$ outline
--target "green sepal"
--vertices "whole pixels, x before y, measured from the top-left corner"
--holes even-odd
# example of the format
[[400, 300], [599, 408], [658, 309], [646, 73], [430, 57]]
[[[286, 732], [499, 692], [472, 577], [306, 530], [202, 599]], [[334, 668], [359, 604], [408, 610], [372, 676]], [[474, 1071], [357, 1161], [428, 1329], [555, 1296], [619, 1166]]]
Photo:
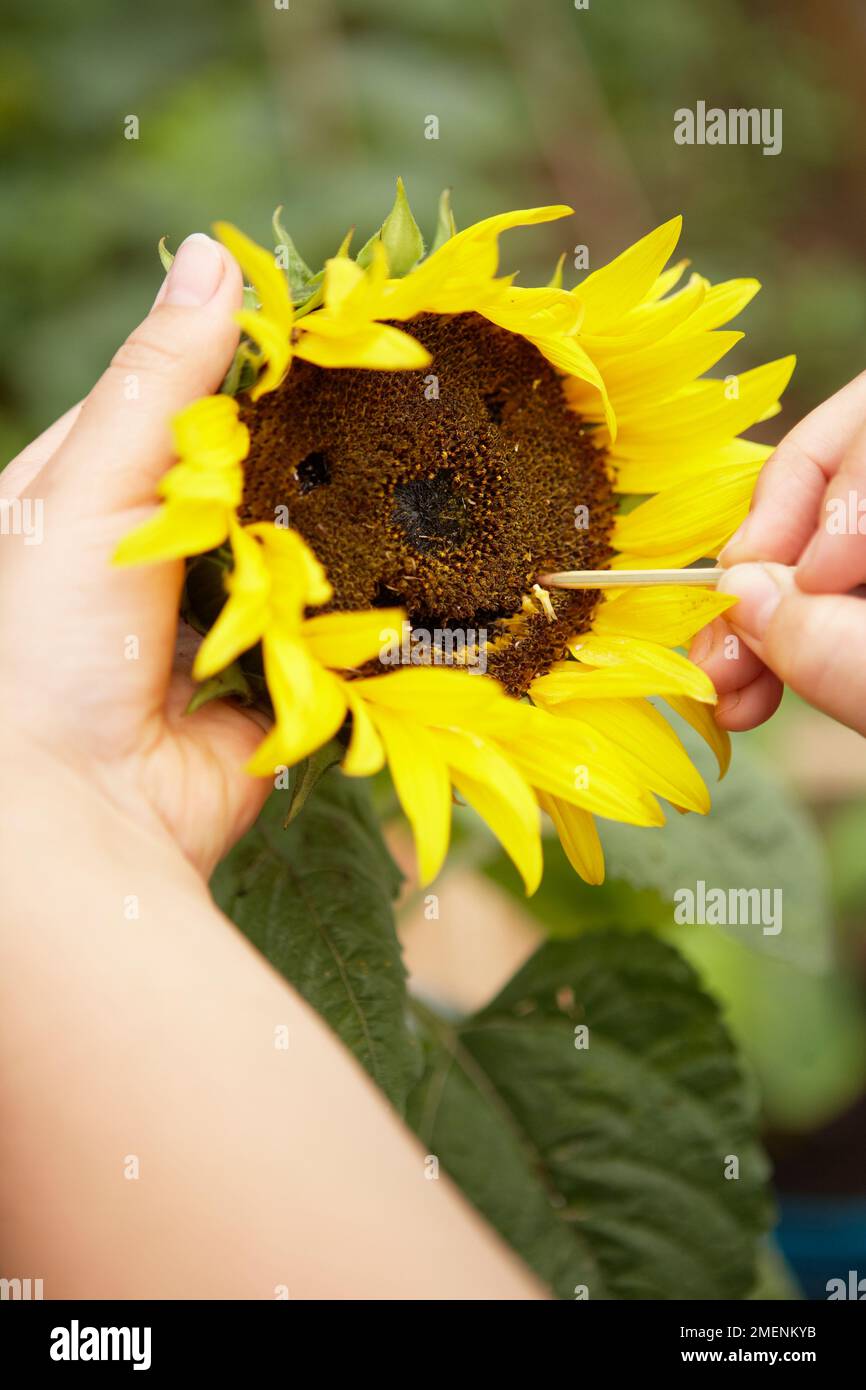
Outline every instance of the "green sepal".
[[335, 253], [335, 258], [345, 257], [349, 255], [349, 249], [356, 229], [354, 225], [348, 229]]
[[286, 263], [282, 268], [286, 273], [293, 302], [297, 306], [305, 304], [323, 279], [323, 270], [315, 273], [310, 269], [298, 253], [293, 241], [281, 221], [282, 204], [274, 212], [272, 222], [275, 239], [275, 251], [284, 251]]
[[[317, 282], [315, 289], [311, 296], [296, 309], [295, 319], [297, 319], [320, 307], [324, 301], [324, 269], [316, 273], [314, 278]], [[349, 228], [335, 254], [334, 259], [348, 256], [350, 246], [355, 230], [354, 226]]]
[[166, 237], [164, 236], [159, 240], [158, 247], [158, 253], [164, 270], [167, 274], [174, 261], [174, 254], [169, 251], [166, 245]]
[[181, 598], [181, 617], [197, 632], [203, 635], [209, 631], [216, 621], [226, 600], [225, 580], [233, 565], [233, 558], [230, 546], [224, 545], [214, 550], [191, 558], [187, 562], [184, 586]]
[[258, 360], [255, 354], [251, 351], [248, 341], [242, 339], [236, 351], [230, 367], [224, 378], [220, 388], [220, 394], [235, 396], [239, 395], [253, 384], [258, 375]]
[[558, 260], [552, 277], [548, 283], [547, 287], [552, 288], [562, 289], [563, 285], [563, 269], [566, 257], [566, 253], [562, 253]]
[[432, 245], [430, 250], [432, 254], [438, 250], [455, 234], [457, 229], [450, 201], [451, 193], [450, 188], [445, 188], [439, 196], [437, 224]]
[[336, 739], [332, 739], [290, 770], [291, 782], [289, 790], [290, 802], [282, 826], [286, 829], [299, 814], [324, 773], [342, 759], [345, 749]]
[[253, 703], [253, 693], [239, 664], [236, 660], [222, 671], [202, 682], [194, 692], [189, 701], [184, 713], [190, 715], [213, 700], [228, 697], [239, 699], [246, 703]]
[[374, 244], [379, 240], [383, 243], [387, 256], [390, 276], [397, 278], [408, 274], [424, 255], [425, 246], [422, 234], [409, 205], [402, 179], [398, 177], [395, 202], [379, 231], [371, 237], [358, 254], [356, 261], [364, 269], [372, 262]]

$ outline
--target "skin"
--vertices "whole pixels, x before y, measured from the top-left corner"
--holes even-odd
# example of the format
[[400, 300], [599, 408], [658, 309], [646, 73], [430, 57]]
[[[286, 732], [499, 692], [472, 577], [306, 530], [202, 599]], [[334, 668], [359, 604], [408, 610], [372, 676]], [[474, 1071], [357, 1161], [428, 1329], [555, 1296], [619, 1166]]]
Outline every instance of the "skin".
[[[154, 485], [173, 459], [167, 422], [182, 406], [218, 387], [236, 346], [242, 275], [226, 251], [207, 237], [185, 242], [151, 312], [90, 393], [0, 474], [0, 494], [44, 501], [44, 543], [6, 535], [0, 544], [0, 651], [16, 654], [0, 673], [0, 755], [6, 773], [0, 815], [0, 1057], [0, 1209], [3, 1277], [42, 1277], [46, 1298], [274, 1298], [284, 1288], [292, 1298], [536, 1299], [547, 1294], [446, 1180], [426, 1181], [422, 1149], [333, 1034], [212, 904], [206, 881], [216, 862], [253, 821], [270, 787], [241, 770], [262, 732], [247, 714], [220, 703], [183, 718], [192, 683], [173, 663], [182, 562], [119, 571], [108, 563], [118, 539], [153, 511]], [[288, 1028], [288, 1049], [274, 1046], [280, 1028]]]
[[[776, 711], [786, 683], [812, 705], [866, 735], [866, 669], [861, 656], [866, 638], [866, 603], [850, 592], [866, 582], [866, 376], [864, 372], [803, 419], [782, 441], [762, 470], [749, 516], [719, 557], [727, 571], [718, 588], [739, 597], [738, 605], [696, 636], [689, 655], [712, 678], [720, 697], [715, 717], [728, 730], [741, 731], [758, 726]], [[837, 502], [848, 512], [853, 497], [855, 505], [863, 498], [862, 528], [850, 527], [852, 534], [834, 534], [829, 522]], [[732, 645], [732, 633], [742, 640]]]

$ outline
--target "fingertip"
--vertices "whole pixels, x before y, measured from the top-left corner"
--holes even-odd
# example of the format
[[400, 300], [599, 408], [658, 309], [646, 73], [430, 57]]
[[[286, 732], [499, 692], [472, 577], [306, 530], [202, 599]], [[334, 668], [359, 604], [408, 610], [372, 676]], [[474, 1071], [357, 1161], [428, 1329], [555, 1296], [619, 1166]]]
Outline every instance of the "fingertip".
[[794, 586], [793, 569], [774, 562], [739, 564], [731, 567], [720, 579], [717, 591], [735, 596], [738, 602], [728, 613], [729, 622], [748, 639], [760, 643], [775, 611], [782, 599]]
[[724, 568], [728, 568], [739, 562], [740, 556], [746, 554], [745, 542], [749, 531], [752, 518], [750, 513], [733, 534], [718, 555], [718, 562]]
[[729, 732], [744, 732], [757, 727], [768, 720], [777, 710], [783, 695], [783, 684], [773, 672], [762, 667], [761, 673], [747, 685], [720, 698], [715, 713], [716, 722]]
[[719, 695], [724, 696], [742, 689], [757, 677], [764, 668], [764, 664], [727, 622], [724, 617], [718, 617], [707, 631], [710, 635], [709, 647], [697, 657], [691, 652], [690, 657], [709, 677]]

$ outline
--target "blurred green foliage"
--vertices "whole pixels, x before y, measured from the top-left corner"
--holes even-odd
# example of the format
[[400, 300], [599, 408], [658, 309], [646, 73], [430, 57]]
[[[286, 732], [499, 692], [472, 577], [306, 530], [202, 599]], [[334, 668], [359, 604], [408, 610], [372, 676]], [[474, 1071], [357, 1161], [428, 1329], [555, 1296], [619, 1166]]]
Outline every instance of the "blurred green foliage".
[[[6, 455], [82, 394], [159, 285], [156, 240], [165, 233], [173, 244], [222, 216], [265, 238], [274, 204], [285, 203], [287, 224], [307, 259], [321, 259], [356, 222], [359, 247], [391, 204], [395, 176], [402, 173], [421, 225], [431, 234], [439, 189], [453, 184], [459, 223], [508, 207], [563, 199], [577, 208], [574, 222], [513, 234], [505, 248], [509, 267], [546, 275], [560, 249], [586, 242], [594, 266], [674, 211], [686, 213], [685, 252], [709, 275], [758, 274], [766, 290], [748, 315], [742, 365], [795, 349], [801, 361], [787, 418], [841, 383], [862, 365], [866, 270], [861, 248], [864, 221], [862, 60], [866, 37], [857, 0], [828, 0], [819, 8], [799, 0], [655, 0], [593, 0], [586, 11], [567, 0], [412, 0], [289, 0], [289, 5], [208, 0], [119, 6], [111, 0], [44, 0], [7, 18], [0, 67], [0, 141], [5, 173], [0, 229], [6, 291], [1, 312], [7, 350], [0, 371], [0, 442]], [[758, 147], [680, 147], [673, 142], [673, 111], [700, 99], [716, 104], [783, 107], [784, 152], [767, 159]], [[124, 139], [124, 120], [139, 117], [140, 139]], [[439, 117], [439, 139], [424, 138], [428, 115]]]

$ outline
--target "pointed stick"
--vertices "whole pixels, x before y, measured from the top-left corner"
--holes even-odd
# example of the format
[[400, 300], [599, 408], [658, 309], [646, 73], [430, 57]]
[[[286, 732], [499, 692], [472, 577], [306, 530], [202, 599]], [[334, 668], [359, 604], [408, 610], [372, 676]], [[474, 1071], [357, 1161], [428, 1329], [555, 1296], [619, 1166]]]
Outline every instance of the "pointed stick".
[[545, 573], [538, 576], [538, 582], [546, 588], [577, 589], [600, 589], [642, 585], [675, 585], [715, 587], [725, 571], [720, 567], [705, 567], [692, 569], [600, 570], [566, 571]]

